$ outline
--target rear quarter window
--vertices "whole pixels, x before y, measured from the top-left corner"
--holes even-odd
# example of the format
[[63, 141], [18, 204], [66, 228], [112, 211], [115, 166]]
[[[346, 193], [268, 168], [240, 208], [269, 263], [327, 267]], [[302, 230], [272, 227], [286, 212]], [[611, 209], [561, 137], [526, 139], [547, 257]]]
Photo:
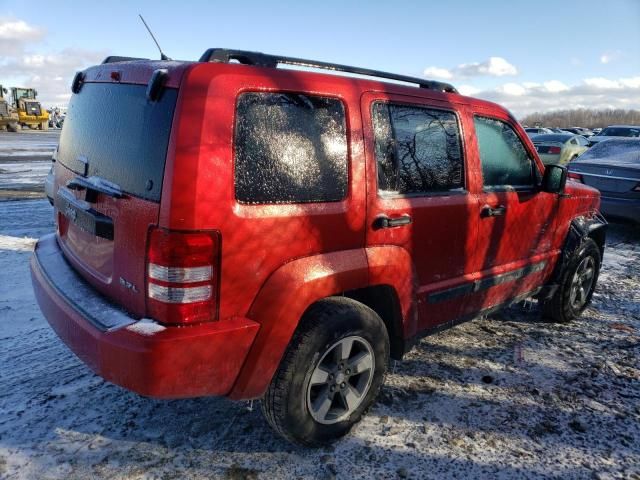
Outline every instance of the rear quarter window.
[[345, 108], [339, 99], [293, 93], [264, 93], [252, 92], [241, 94], [237, 103], [235, 137], [235, 196], [240, 203], [257, 204], [324, 202], [340, 201], [346, 197], [348, 184], [348, 170]]

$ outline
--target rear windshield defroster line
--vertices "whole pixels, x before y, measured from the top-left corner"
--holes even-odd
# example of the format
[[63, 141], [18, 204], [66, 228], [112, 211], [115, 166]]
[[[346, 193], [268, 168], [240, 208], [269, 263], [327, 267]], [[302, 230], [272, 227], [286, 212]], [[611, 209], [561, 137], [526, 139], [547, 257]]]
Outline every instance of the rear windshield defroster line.
[[97, 176], [119, 185], [124, 192], [141, 198], [159, 202], [171, 128], [178, 90], [166, 88], [160, 98], [153, 103], [146, 98], [146, 85], [99, 83], [85, 83], [80, 93], [72, 96], [62, 132], [58, 154], [58, 161], [80, 175], [86, 172], [78, 170], [78, 165], [87, 162], [86, 176]]

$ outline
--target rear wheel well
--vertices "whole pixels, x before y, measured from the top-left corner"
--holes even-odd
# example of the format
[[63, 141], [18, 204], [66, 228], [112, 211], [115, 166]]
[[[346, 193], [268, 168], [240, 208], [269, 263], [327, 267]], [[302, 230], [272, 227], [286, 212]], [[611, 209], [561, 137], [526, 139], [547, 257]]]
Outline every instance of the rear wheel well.
[[405, 344], [403, 336], [402, 317], [399, 300], [395, 289], [389, 285], [376, 285], [343, 292], [339, 295], [350, 298], [363, 304], [375, 311], [383, 321], [386, 327], [388, 333], [390, 344], [390, 357], [395, 360], [401, 360], [405, 352]]

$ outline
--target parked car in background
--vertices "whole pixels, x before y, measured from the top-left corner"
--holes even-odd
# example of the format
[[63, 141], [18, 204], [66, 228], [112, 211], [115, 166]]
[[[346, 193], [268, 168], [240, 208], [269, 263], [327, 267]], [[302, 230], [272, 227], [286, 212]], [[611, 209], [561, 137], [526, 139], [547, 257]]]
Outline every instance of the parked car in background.
[[594, 133], [590, 130], [585, 128], [579, 127], [568, 127], [568, 128], [561, 129], [567, 132], [572, 133], [577, 135], [581, 135], [584, 137], [590, 137], [594, 135]]
[[554, 163], [564, 165], [575, 159], [586, 150], [588, 149], [588, 140], [582, 136], [565, 133], [560, 134], [555, 133], [549, 134], [537, 135], [531, 139], [543, 163], [547, 164]]
[[602, 128], [595, 128], [593, 129], [592, 130], [593, 134], [595, 135], [599, 134], [602, 130]]
[[551, 129], [540, 127], [527, 127], [529, 128], [525, 128], [525, 131], [529, 137], [532, 137], [536, 135], [543, 134], [548, 134], [553, 133]]
[[549, 131], [550, 130], [554, 133], [559, 133], [561, 134], [568, 133], [563, 130], [559, 128], [551, 127], [549, 127]]
[[590, 145], [594, 145], [599, 142], [613, 138], [625, 137], [630, 138], [635, 138], [640, 137], [640, 126], [634, 125], [613, 125], [605, 128], [598, 134], [590, 138], [589, 139]]
[[640, 138], [614, 138], [603, 141], [592, 147], [576, 160], [569, 165], [569, 177], [590, 186], [597, 188], [601, 193], [601, 211], [604, 215], [629, 219], [640, 223]]
[[54, 169], [58, 151], [58, 146], [51, 157], [52, 165], [50, 170], [44, 182], [44, 187], [45, 195], [51, 205], [54, 206], [54, 193], [55, 175], [55, 171]]

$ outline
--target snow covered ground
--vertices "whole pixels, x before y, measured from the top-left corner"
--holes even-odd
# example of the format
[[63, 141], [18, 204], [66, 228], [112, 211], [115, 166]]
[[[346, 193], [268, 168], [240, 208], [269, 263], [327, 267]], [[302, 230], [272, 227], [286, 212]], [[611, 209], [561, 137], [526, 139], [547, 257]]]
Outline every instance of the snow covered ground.
[[37, 158], [44, 160], [49, 160], [58, 143], [61, 130], [38, 131], [32, 130], [23, 130], [17, 133], [5, 132], [0, 132], [0, 162], [7, 160], [12, 161], [17, 157], [24, 157], [32, 159]]
[[51, 157], [58, 143], [61, 130], [45, 131], [45, 132], [25, 130], [17, 133], [0, 132], [0, 200], [40, 197], [44, 196], [43, 182], [51, 167]]
[[515, 307], [487, 319], [477, 320], [422, 341], [390, 374], [378, 403], [352, 433], [333, 447], [317, 450], [298, 449], [275, 437], [255, 407], [216, 398], [170, 401], [145, 399], [101, 380], [71, 354], [52, 332], [36, 305], [30, 286], [28, 262], [34, 239], [53, 229], [52, 210], [45, 200], [0, 202], [0, 479], [56, 479], [345, 478], [640, 478], [640, 288], [640, 229], [612, 224], [601, 279], [593, 303], [580, 320], [567, 326], [540, 323], [538, 310]]

